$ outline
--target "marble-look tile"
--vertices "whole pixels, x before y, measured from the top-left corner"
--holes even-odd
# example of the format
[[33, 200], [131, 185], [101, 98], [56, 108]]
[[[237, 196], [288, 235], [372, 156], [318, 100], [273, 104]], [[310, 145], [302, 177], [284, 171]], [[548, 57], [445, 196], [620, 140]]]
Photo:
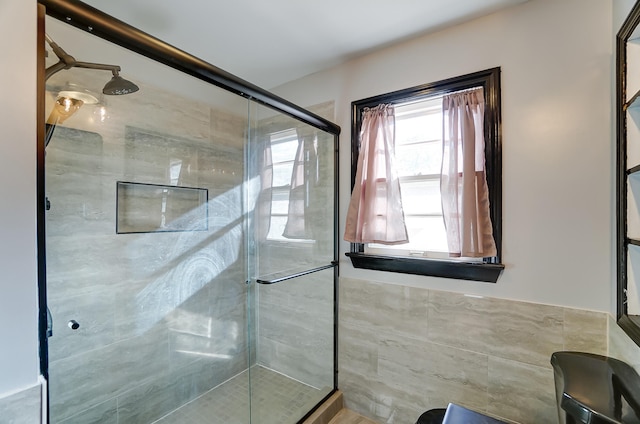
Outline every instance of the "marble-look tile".
[[61, 424], [118, 424], [117, 407], [117, 399], [113, 398], [92, 407], [73, 416], [58, 422], [55, 417], [51, 416], [51, 423], [54, 424], [58, 423]]
[[169, 374], [171, 381], [176, 383], [172, 386], [172, 390], [177, 399], [179, 404], [182, 405], [198, 397], [248, 369], [249, 365], [247, 358], [247, 351], [230, 358], [209, 358], [203, 357], [194, 362], [180, 368], [172, 368]]
[[577, 309], [564, 308], [564, 350], [587, 352], [602, 355], [607, 355], [607, 318], [608, 314], [600, 312], [596, 312]]
[[[461, 294], [430, 290], [427, 300], [429, 304], [426, 336], [407, 318], [399, 319], [403, 312], [396, 312], [396, 319], [407, 326], [399, 332], [379, 320], [381, 307], [378, 301], [381, 291], [378, 283], [342, 278], [340, 282], [339, 364], [340, 368], [339, 386], [345, 393], [347, 407], [382, 422], [387, 422], [390, 412], [382, 406], [405, 400], [407, 396], [417, 391], [424, 395], [422, 411], [438, 407], [446, 407], [447, 402], [453, 401], [474, 409], [520, 423], [557, 422], [552, 368], [549, 362], [552, 352], [560, 350], [589, 350], [599, 354], [606, 348], [607, 314], [506, 300], [465, 296]], [[618, 328], [613, 320], [609, 319], [610, 355], [615, 350], [622, 357], [640, 358], [639, 350]], [[484, 365], [474, 362], [474, 358], [484, 358]], [[400, 304], [388, 310], [403, 308]]]
[[621, 360], [627, 363], [640, 373], [640, 347], [630, 338], [626, 334], [618, 325], [614, 317], [608, 315], [607, 324], [608, 322], [609, 346], [608, 356]]
[[245, 281], [244, 270], [240, 266], [235, 266], [226, 270], [209, 284], [209, 303], [211, 316], [215, 318], [224, 318], [230, 314], [238, 318], [240, 313], [246, 321], [247, 309], [247, 290], [248, 286]]
[[243, 308], [239, 307], [237, 311], [222, 318], [215, 318], [210, 315], [199, 315], [184, 311], [181, 323], [169, 323], [169, 333], [170, 365], [172, 369], [177, 368], [203, 358], [208, 358], [212, 366], [219, 366], [234, 357], [240, 355], [248, 349], [247, 340], [246, 315]]
[[41, 387], [40, 384], [29, 388], [0, 399], [0, 421], [4, 424], [37, 424], [41, 422]]
[[429, 339], [435, 342], [509, 359], [541, 366], [550, 366], [548, 361], [552, 353], [563, 349], [563, 309], [557, 307], [498, 299], [472, 297], [461, 294], [431, 291], [429, 310]]
[[160, 328], [138, 337], [125, 340], [91, 351], [50, 363], [49, 371], [50, 405], [51, 415], [60, 420], [71, 416], [129, 390], [161, 373], [169, 367], [168, 336], [166, 329]]
[[489, 357], [489, 400], [486, 412], [497, 417], [503, 417], [524, 424], [555, 423], [558, 419], [555, 395], [555, 388], [553, 372], [551, 369], [495, 357]]
[[[200, 319], [217, 318], [237, 309], [244, 301], [242, 292], [245, 288], [244, 282], [239, 278], [229, 280], [224, 277], [242, 274], [236, 267], [234, 253], [230, 251], [220, 251], [216, 247], [217, 242], [203, 247], [199, 242], [192, 248], [187, 240], [171, 237], [159, 237], [155, 240], [167, 239], [165, 246], [172, 246], [176, 249], [160, 254], [160, 247], [146, 249], [150, 256], [146, 261], [142, 260], [140, 268], [134, 271], [139, 275], [129, 277], [125, 288], [117, 292], [117, 332], [120, 337], [135, 335], [161, 322], [171, 325], [176, 318], [180, 322], [180, 315], [176, 316], [176, 311], [187, 311]], [[213, 309], [216, 305], [220, 309]]]
[[563, 348], [563, 309], [558, 307], [521, 302], [493, 299], [491, 303], [492, 311], [492, 327], [493, 331], [491, 340], [490, 351], [492, 355], [521, 362], [550, 368], [549, 360], [552, 353]]
[[112, 234], [108, 236], [99, 234], [92, 236], [76, 235], [70, 234], [66, 236], [47, 237], [47, 278], [48, 300], [52, 302], [65, 302], [68, 297], [83, 295], [89, 296], [93, 293], [113, 289], [114, 285], [120, 282], [125, 278], [126, 270], [123, 266], [114, 267], [113, 263], [126, 264], [126, 250]]
[[286, 276], [323, 266], [329, 265], [333, 259], [333, 250], [325, 244], [316, 242], [311, 244], [302, 244], [299, 246], [270, 246], [266, 249], [260, 250], [257, 258], [257, 275], [261, 278], [267, 278], [272, 274], [278, 274], [278, 276]]
[[269, 339], [307, 350], [322, 350], [325, 346], [329, 345], [329, 349], [333, 343], [333, 315], [314, 313], [313, 309], [305, 314], [292, 308], [281, 308], [277, 310], [267, 311], [261, 311], [258, 324], [258, 334], [260, 338]]
[[334, 374], [333, 367], [333, 342], [328, 343], [320, 348], [313, 348], [309, 346], [302, 346], [289, 343], [284, 343], [271, 339], [263, 338], [258, 341], [257, 350], [257, 363], [281, 373], [316, 388], [327, 387], [333, 387]]
[[325, 385], [333, 386], [334, 304], [333, 268], [270, 285], [256, 285], [257, 301], [256, 339], [258, 353], [257, 360], [261, 364], [316, 387], [321, 387]]
[[378, 378], [398, 391], [407, 393], [420, 392], [433, 404], [446, 404], [453, 402], [464, 404], [474, 408], [484, 408], [487, 403], [488, 371], [488, 360], [486, 355], [436, 344], [395, 334], [380, 335], [380, 346], [378, 352]]
[[[59, 299], [49, 302], [53, 325], [53, 335], [48, 340], [48, 356], [50, 363], [71, 356], [80, 354], [115, 342], [115, 297], [112, 290], [97, 290], [92, 293], [75, 296], [70, 293], [63, 301]], [[71, 320], [75, 321], [81, 326], [74, 330], [68, 325]]]
[[365, 282], [361, 280], [342, 278], [340, 282], [340, 319], [348, 321], [355, 325], [376, 327], [377, 331], [408, 335], [416, 338], [427, 339], [429, 323], [427, 317], [429, 301], [429, 291], [424, 289], [395, 285]]
[[[246, 115], [236, 114], [217, 108], [210, 108], [210, 134], [216, 145], [222, 145], [241, 148], [243, 147], [246, 132], [249, 126], [249, 123]], [[245, 106], [244, 113], [247, 110]], [[219, 118], [223, 115], [223, 119]]]
[[467, 296], [462, 294], [438, 291], [430, 291], [428, 318], [429, 323], [428, 334], [428, 339], [434, 342], [478, 352], [488, 353], [490, 343], [493, 332], [491, 314], [491, 304], [489, 299]]
[[181, 404], [176, 395], [176, 391], [177, 383], [166, 374], [160, 373], [145, 383], [135, 387], [118, 397], [118, 424], [127, 424], [150, 423], [160, 418], [180, 406]]
[[200, 139], [209, 139], [209, 108], [201, 103], [182, 97], [161, 89], [144, 84], [140, 84], [141, 90], [132, 96], [111, 96], [109, 100], [110, 112], [110, 125], [122, 124], [123, 122], [145, 128], [153, 128], [159, 132], [175, 132], [179, 127], [181, 134], [185, 137]]
[[340, 378], [340, 385], [345, 397], [345, 407], [373, 420], [380, 423], [401, 424], [414, 423], [423, 412], [429, 409], [443, 406], [431, 404], [425, 395], [420, 391], [403, 391], [388, 385], [386, 381], [374, 378], [365, 377], [345, 371], [341, 371]]
[[341, 371], [344, 370], [363, 376], [375, 376], [378, 372], [378, 360], [379, 336], [374, 328], [354, 325], [341, 319], [339, 321], [338, 335], [339, 343], [338, 347], [339, 357], [339, 367]]
[[303, 311], [312, 309], [317, 312], [312, 315], [320, 313], [332, 320], [333, 312], [334, 287], [333, 274], [333, 269], [328, 269], [270, 285], [257, 285], [257, 298], [260, 305], [269, 308], [283, 306]]

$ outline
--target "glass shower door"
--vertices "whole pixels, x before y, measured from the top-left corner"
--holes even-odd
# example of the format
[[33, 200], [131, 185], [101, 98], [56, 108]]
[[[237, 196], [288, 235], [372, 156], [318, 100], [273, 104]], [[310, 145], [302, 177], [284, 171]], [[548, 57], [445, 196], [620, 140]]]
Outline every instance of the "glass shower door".
[[[46, 300], [53, 328], [48, 338], [48, 379], [50, 423], [169, 424], [291, 424], [302, 422], [312, 409], [335, 390], [336, 170], [337, 127], [250, 85], [240, 85], [252, 94], [219, 82], [233, 78], [186, 54], [170, 58], [206, 79], [197, 79], [63, 23], [70, 22], [84, 28], [95, 28], [91, 9], [62, 21], [46, 18], [46, 35], [80, 61], [114, 64], [93, 67], [51, 68], [58, 59], [50, 47], [47, 62], [45, 103], [47, 126], [44, 172], [46, 200]], [[108, 96], [102, 88], [112, 75], [103, 67], [116, 68], [140, 90]], [[329, 133], [265, 106], [272, 104], [334, 133]], [[161, 47], [145, 47], [150, 57], [166, 53], [167, 46], [156, 40]], [[333, 117], [333, 103], [318, 106], [317, 115]], [[120, 41], [138, 30], [126, 26], [114, 39]], [[66, 2], [50, 2], [52, 7], [66, 9]], [[123, 23], [109, 21], [115, 28]], [[72, 6], [83, 10], [82, 2]]]
[[[253, 304], [252, 335], [255, 339], [255, 356], [252, 360], [251, 375], [252, 423], [261, 424], [296, 423], [335, 389], [335, 210], [335, 161], [336, 137], [306, 124], [262, 106], [253, 105], [251, 116], [252, 133], [250, 139], [249, 181], [259, 182], [250, 193], [250, 200], [255, 203], [254, 238], [250, 252], [250, 279], [255, 283]], [[318, 106], [318, 113], [333, 114], [333, 103]]]
[[78, 92], [93, 96], [97, 102], [84, 101], [75, 112], [56, 122], [46, 150], [45, 171], [46, 194], [50, 207], [46, 214], [47, 297], [54, 328], [49, 340], [49, 369], [50, 415], [52, 423], [245, 423], [249, 422], [249, 355], [244, 190], [244, 152], [247, 130], [247, 100], [146, 59], [53, 20], [47, 20], [47, 32], [60, 46], [80, 59], [101, 62], [113, 61], [122, 67], [122, 75], [139, 85], [139, 92], [118, 96], [104, 96], [99, 93], [111, 76], [109, 72], [75, 68], [58, 72], [47, 80], [47, 114]]

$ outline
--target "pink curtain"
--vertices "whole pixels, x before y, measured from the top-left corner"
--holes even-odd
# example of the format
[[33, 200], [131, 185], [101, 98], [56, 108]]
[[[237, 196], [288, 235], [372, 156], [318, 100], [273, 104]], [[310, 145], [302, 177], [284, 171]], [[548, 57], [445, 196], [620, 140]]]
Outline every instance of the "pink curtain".
[[442, 204], [450, 257], [489, 257], [497, 255], [489, 209], [488, 190], [486, 180], [484, 147], [484, 107], [483, 88], [454, 93], [444, 96], [443, 101], [443, 158], [441, 176], [441, 188]]
[[347, 214], [344, 240], [355, 243], [366, 243], [397, 244], [409, 242], [402, 207], [399, 181], [393, 165], [395, 145], [395, 118], [393, 106], [383, 104], [373, 108], [364, 108], [360, 138], [360, 145], [355, 182]]

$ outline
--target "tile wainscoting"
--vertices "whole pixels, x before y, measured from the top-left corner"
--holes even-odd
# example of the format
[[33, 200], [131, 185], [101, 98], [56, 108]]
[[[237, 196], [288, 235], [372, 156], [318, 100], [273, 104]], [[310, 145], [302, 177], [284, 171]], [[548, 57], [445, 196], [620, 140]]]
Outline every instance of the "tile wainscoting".
[[38, 384], [29, 388], [5, 397], [0, 397], [0, 424], [37, 424], [41, 422], [41, 417], [42, 413], [41, 408], [42, 403], [41, 398], [42, 386]]
[[640, 373], [640, 349], [626, 334], [617, 324], [615, 320], [612, 316], [608, 316], [608, 326], [609, 330], [608, 337], [609, 348], [608, 355], [628, 363]]
[[[345, 278], [340, 279], [339, 358], [339, 385], [344, 394], [346, 407], [379, 422], [388, 423], [412, 423], [426, 410], [445, 407], [451, 402], [519, 423], [554, 423], [557, 419], [553, 373], [549, 360], [553, 352], [563, 350], [583, 351], [607, 355], [609, 327], [617, 327], [608, 314], [574, 309], [431, 290]], [[617, 344], [623, 344], [626, 339], [622, 333]]]
[[[443, 406], [452, 401], [491, 414], [522, 423], [557, 423], [552, 370], [548, 360], [552, 352], [558, 350], [577, 350], [609, 355], [620, 359], [640, 370], [640, 350], [617, 325], [613, 317], [604, 313], [497, 299], [469, 297], [459, 294], [343, 278], [340, 282], [339, 385], [344, 394], [346, 407], [379, 422], [390, 423], [413, 423], [424, 410]], [[0, 424], [40, 424], [41, 391], [38, 385], [0, 399]]]

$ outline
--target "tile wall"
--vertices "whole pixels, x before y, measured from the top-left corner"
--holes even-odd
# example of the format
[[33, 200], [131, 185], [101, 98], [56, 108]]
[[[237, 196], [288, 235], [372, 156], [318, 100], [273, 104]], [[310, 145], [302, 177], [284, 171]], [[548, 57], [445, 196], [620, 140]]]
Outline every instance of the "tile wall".
[[[77, 114], [58, 127], [47, 149], [47, 195], [52, 205], [47, 214], [47, 268], [48, 302], [54, 321], [53, 337], [49, 338], [51, 423], [149, 423], [249, 367], [246, 325], [246, 286], [242, 200], [244, 139], [247, 127], [246, 100], [241, 99], [240, 114], [233, 113], [238, 98], [228, 93], [211, 93], [220, 107], [195, 102], [164, 90], [141, 84], [139, 93], [107, 98], [107, 120], [97, 120], [98, 105], [84, 105]], [[206, 220], [206, 231], [151, 232], [116, 234], [116, 181], [204, 188], [208, 190], [206, 210], [194, 214]], [[171, 213], [171, 199], [167, 197], [165, 206], [159, 203], [148, 214]], [[66, 325], [71, 319], [81, 323], [76, 331]], [[71, 69], [63, 78], [73, 78]]]
[[41, 422], [41, 387], [39, 384], [30, 388], [0, 399], [0, 422], [8, 424], [37, 424]]
[[445, 407], [451, 402], [523, 424], [555, 423], [557, 418], [553, 373], [549, 360], [554, 351], [575, 350], [607, 355], [608, 314], [498, 299], [472, 297], [461, 294], [394, 285], [356, 279], [340, 278], [339, 361], [339, 385], [345, 396], [345, 406], [382, 423], [412, 423], [426, 410]]
[[624, 332], [617, 324], [615, 320], [612, 316], [608, 316], [608, 323], [609, 331], [608, 335], [609, 347], [609, 356], [619, 359], [629, 364], [640, 373], [640, 349]]

